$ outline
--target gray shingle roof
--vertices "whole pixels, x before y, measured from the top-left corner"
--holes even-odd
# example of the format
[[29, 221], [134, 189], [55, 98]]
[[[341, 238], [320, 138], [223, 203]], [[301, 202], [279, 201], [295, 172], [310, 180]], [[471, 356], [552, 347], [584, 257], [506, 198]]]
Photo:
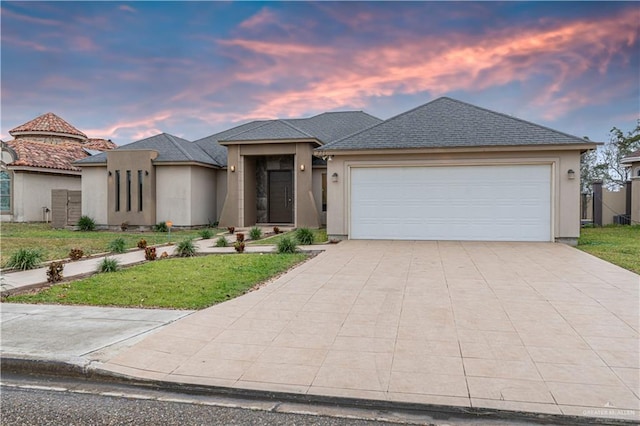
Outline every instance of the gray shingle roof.
[[590, 141], [516, 118], [446, 97], [442, 97], [392, 118], [372, 127], [320, 147], [316, 151], [425, 148], [495, 146], [541, 145], [589, 144]]
[[219, 141], [282, 140], [289, 139], [316, 139], [322, 143], [329, 143], [358, 131], [368, 128], [383, 121], [361, 111], [348, 111], [346, 112], [337, 112], [323, 113], [309, 118], [272, 120], [263, 122], [259, 125]]
[[[199, 146], [192, 142], [166, 133], [162, 133], [157, 135], [118, 147], [116, 150], [143, 150], [150, 149], [158, 152], [158, 156], [153, 163], [174, 162], [196, 162], [211, 165], [221, 166], [212, 157]], [[107, 153], [102, 153], [76, 162], [77, 165], [106, 163], [107, 159]]]
[[227, 165], [227, 148], [219, 144], [219, 141], [232, 137], [237, 134], [263, 125], [266, 121], [253, 121], [200, 139], [193, 142], [197, 145], [216, 161], [219, 165], [223, 167]]

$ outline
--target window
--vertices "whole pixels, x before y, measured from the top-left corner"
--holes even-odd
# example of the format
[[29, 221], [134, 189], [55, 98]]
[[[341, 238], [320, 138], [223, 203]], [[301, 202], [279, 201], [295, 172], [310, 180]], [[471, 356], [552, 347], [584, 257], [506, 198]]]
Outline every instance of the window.
[[11, 212], [11, 178], [10, 174], [5, 171], [0, 171], [0, 211], [5, 212]]
[[322, 211], [325, 212], [327, 211], [327, 175], [326, 173], [322, 173]]
[[131, 171], [127, 169], [126, 174], [126, 205], [127, 211], [131, 211]]
[[138, 169], [138, 211], [141, 212], [143, 211], [143, 171]]
[[115, 210], [116, 212], [120, 211], [120, 199], [121, 191], [120, 174], [120, 170], [116, 170], [115, 173]]

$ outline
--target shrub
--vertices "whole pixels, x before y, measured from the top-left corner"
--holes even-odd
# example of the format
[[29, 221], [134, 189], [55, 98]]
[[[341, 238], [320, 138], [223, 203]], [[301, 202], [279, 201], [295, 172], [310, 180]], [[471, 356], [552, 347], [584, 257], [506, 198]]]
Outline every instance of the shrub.
[[154, 247], [145, 247], [145, 258], [146, 260], [151, 261], [155, 260], [157, 256], [156, 253], [156, 248]]
[[220, 236], [216, 241], [215, 247], [228, 247], [229, 244], [227, 240], [224, 236]]
[[200, 237], [203, 239], [209, 239], [213, 236], [213, 232], [209, 229], [202, 229], [199, 233]]
[[233, 226], [229, 226], [231, 227], [227, 227], [227, 229], [230, 234], [234, 234], [235, 232], [235, 227]]
[[239, 242], [243, 242], [245, 240], [245, 236], [244, 233], [237, 233], [236, 236], [236, 241]]
[[187, 238], [178, 243], [176, 249], [178, 257], [193, 257], [196, 253], [196, 248], [194, 244], [193, 239]]
[[124, 253], [126, 250], [126, 241], [122, 238], [119, 237], [111, 241], [108, 246], [109, 251], [116, 253]]
[[163, 251], [160, 257], [160, 259], [163, 259], [168, 258], [168, 253], [165, 251]]
[[124, 233], [125, 230], [126, 232], [129, 226], [129, 223], [126, 221], [122, 223], [121, 224], [121, 229]]
[[255, 226], [251, 228], [249, 232], [249, 235], [252, 240], [259, 240], [262, 236], [262, 231], [259, 227]]
[[295, 237], [299, 244], [304, 245], [309, 245], [313, 244], [314, 240], [314, 235], [312, 231], [310, 229], [306, 228], [298, 228], [295, 233]]
[[84, 254], [83, 250], [74, 248], [72, 248], [69, 253], [68, 257], [72, 260], [77, 260], [81, 259], [84, 255]]
[[279, 227], [275, 226], [274, 228], [273, 226], [273, 231], [275, 235], [276, 233], [276, 235], [280, 233], [281, 231]]
[[234, 244], [234, 249], [239, 253], [243, 253], [245, 249], [245, 243], [242, 241], [236, 241]]
[[101, 273], [114, 272], [116, 272], [119, 268], [120, 264], [118, 260], [119, 259], [106, 257], [99, 263], [97, 271]]
[[64, 268], [63, 262], [51, 262], [48, 267], [47, 272], [47, 281], [50, 283], [54, 283], [62, 280], [63, 276], [62, 272]]
[[298, 251], [295, 240], [288, 236], [284, 236], [278, 241], [277, 246], [277, 252], [282, 254], [283, 253], [294, 253]]
[[79, 227], [80, 231], [94, 231], [96, 226], [94, 219], [88, 216], [84, 215], [79, 218], [77, 225]]
[[145, 249], [147, 246], [147, 241], [144, 239], [140, 239], [137, 244], [137, 247], [140, 249]]
[[25, 248], [21, 248], [11, 255], [7, 262], [6, 261], [5, 267], [13, 269], [26, 270], [33, 269], [39, 266], [42, 261], [42, 252], [38, 249]]
[[168, 232], [168, 227], [165, 221], [162, 221], [153, 226], [154, 231], [157, 232]]

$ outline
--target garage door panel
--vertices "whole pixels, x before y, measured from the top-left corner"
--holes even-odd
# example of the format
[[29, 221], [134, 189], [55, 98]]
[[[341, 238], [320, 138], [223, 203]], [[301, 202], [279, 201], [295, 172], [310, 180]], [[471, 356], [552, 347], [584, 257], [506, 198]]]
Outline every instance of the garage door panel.
[[404, 167], [372, 168], [353, 168], [351, 174], [351, 210], [350, 237], [357, 239], [417, 239], [517, 241], [549, 241], [551, 236], [550, 165], [531, 165], [524, 166]]

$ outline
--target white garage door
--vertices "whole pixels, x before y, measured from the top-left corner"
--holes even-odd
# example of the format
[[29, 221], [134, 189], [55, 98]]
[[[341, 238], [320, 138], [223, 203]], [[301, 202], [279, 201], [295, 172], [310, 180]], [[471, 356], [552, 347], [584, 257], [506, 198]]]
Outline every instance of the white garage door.
[[400, 167], [351, 168], [350, 239], [460, 240], [497, 241], [551, 241], [551, 169], [549, 165], [506, 165], [498, 166]]

